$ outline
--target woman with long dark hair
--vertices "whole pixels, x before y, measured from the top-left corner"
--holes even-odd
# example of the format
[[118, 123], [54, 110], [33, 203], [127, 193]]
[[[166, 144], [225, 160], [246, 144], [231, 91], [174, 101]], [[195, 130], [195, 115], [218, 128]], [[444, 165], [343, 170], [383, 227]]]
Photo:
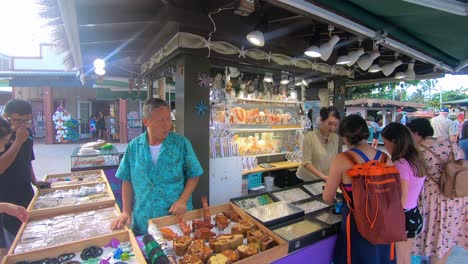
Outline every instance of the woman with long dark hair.
[[410, 130], [402, 124], [398, 123], [391, 123], [382, 130], [382, 135], [385, 147], [390, 154], [393, 162], [400, 173], [400, 180], [402, 193], [401, 202], [404, 210], [406, 221], [406, 227], [407, 241], [396, 242], [397, 256], [397, 260], [398, 264], [411, 264], [411, 249], [414, 237], [422, 231], [423, 223], [422, 215], [418, 208], [418, 198], [422, 189], [428, 168], [423, 156], [416, 143]]

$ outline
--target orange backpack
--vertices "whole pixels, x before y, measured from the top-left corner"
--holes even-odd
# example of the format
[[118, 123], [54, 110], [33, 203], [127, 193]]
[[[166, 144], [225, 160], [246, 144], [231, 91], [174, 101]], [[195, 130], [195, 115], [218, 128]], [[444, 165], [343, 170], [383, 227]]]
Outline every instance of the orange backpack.
[[[350, 210], [346, 221], [348, 256], [348, 264], [351, 260], [350, 216], [353, 215], [357, 228], [361, 235], [371, 243], [375, 245], [380, 244], [391, 244], [391, 259], [394, 259], [394, 242], [407, 240], [406, 234], [405, 217], [401, 201], [401, 188], [399, 171], [393, 166], [386, 165], [387, 156], [378, 150], [376, 156], [373, 160], [369, 160], [367, 156], [358, 149], [354, 148], [342, 153], [354, 166], [346, 173], [352, 180], [352, 201], [342, 184], [341, 187], [346, 201]], [[359, 164], [349, 151], [352, 151], [358, 154], [364, 159], [365, 163]]]

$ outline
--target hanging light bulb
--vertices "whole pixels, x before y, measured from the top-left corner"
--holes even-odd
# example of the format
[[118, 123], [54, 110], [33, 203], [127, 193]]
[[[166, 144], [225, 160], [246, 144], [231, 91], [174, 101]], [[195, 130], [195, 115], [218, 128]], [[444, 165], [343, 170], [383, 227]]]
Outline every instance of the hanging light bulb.
[[274, 82], [273, 81], [273, 77], [272, 73], [268, 72], [266, 74], [265, 72], [264, 81], [268, 83]]
[[373, 64], [369, 69], [368, 72], [374, 73], [379, 72], [381, 71], [381, 67], [377, 64]]
[[256, 46], [258, 46], [263, 47], [265, 43], [264, 35], [262, 31], [258, 30], [253, 30], [255, 31], [250, 32], [246, 37], [249, 42]]
[[368, 70], [369, 68], [372, 64], [374, 60], [380, 56], [380, 52], [379, 51], [375, 51], [367, 55], [363, 55], [357, 62], [358, 66], [364, 71]]
[[358, 59], [365, 53], [364, 50], [364, 48], [360, 47], [362, 48], [359, 48], [359, 49], [348, 53], [347, 58], [348, 56], [349, 62], [348, 61], [347, 66], [351, 66], [355, 64]]
[[281, 76], [281, 79], [280, 84], [285, 85], [287, 85], [289, 82], [288, 75], [285, 73], [284, 72]]
[[402, 64], [402, 61], [400, 60], [394, 61], [396, 62], [386, 64], [381, 67], [383, 72], [385, 76], [387, 76], [391, 75], [396, 68]]

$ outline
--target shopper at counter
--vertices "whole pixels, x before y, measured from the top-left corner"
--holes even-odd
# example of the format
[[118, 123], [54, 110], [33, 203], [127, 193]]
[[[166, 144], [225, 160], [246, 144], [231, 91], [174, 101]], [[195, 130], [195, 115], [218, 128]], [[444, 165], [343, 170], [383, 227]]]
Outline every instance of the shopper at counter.
[[[10, 138], [6, 142], [4, 151], [0, 152], [0, 202], [7, 202], [26, 207], [28, 206], [33, 197], [34, 193], [31, 183], [38, 187], [42, 186], [45, 182], [38, 182], [32, 167], [31, 161], [35, 159], [33, 149], [33, 141], [32, 134], [29, 128], [32, 118], [32, 107], [29, 102], [21, 99], [12, 99], [6, 105], [4, 109], [4, 116], [11, 128], [5, 128], [5, 124], [0, 124], [3, 137], [1, 138], [9, 137], [10, 133], [5, 131], [13, 131]], [[22, 223], [17, 218], [9, 215], [3, 215], [3, 223], [5, 227], [11, 235], [15, 237]]]
[[166, 101], [159, 99], [147, 99], [143, 106], [143, 124], [147, 127], [147, 131], [129, 143], [121, 163], [115, 176], [123, 181], [122, 188], [123, 210], [122, 215], [111, 224], [111, 229], [117, 229], [125, 225], [131, 224], [134, 232], [138, 235], [146, 234], [148, 220], [170, 214], [180, 215], [192, 209], [191, 195], [198, 183], [199, 177], [203, 174], [203, 170], [188, 139], [171, 131], [172, 125], [171, 110]]
[[[339, 231], [335, 248], [334, 263], [336, 264], [347, 263], [348, 253], [352, 258], [352, 263], [369, 264], [394, 263], [394, 261], [390, 261], [390, 244], [378, 245], [374, 245], [364, 238], [358, 230], [353, 217], [351, 217], [349, 230], [347, 227], [347, 217], [350, 211], [346, 203], [343, 203], [342, 212], [342, 222]], [[359, 150], [368, 157], [376, 157], [377, 150], [373, 148], [367, 143], [367, 139], [370, 135], [366, 121], [361, 117], [357, 115], [349, 115], [343, 119], [338, 130], [339, 135], [342, 137], [344, 142], [349, 149], [355, 148]], [[352, 168], [353, 164], [343, 155], [339, 154], [333, 160], [331, 164], [330, 171], [323, 195], [324, 201], [330, 204], [334, 204], [334, 198], [339, 185], [343, 184], [348, 195], [352, 198], [352, 180], [346, 173]], [[347, 232], [350, 232], [351, 244], [351, 252], [348, 252], [347, 236]], [[364, 159], [350, 152], [358, 162], [364, 163]], [[393, 164], [388, 157], [387, 164]], [[387, 155], [382, 152], [381, 155]]]
[[[463, 197], [451, 199], [443, 195], [440, 191], [439, 187], [434, 181], [440, 181], [444, 170], [444, 163], [438, 158], [448, 162], [450, 152], [453, 151], [456, 159], [462, 158], [462, 154], [456, 144], [450, 142], [447, 137], [443, 140], [432, 138], [435, 131], [427, 119], [419, 118], [413, 120], [406, 125], [413, 133], [416, 142], [419, 146], [429, 167], [428, 175], [434, 179], [426, 178], [421, 196], [422, 196], [422, 202], [424, 226], [421, 233], [416, 237], [413, 246], [413, 254], [417, 255], [430, 256], [430, 264], [439, 263], [445, 263], [450, 255], [454, 246], [459, 246], [468, 249], [468, 237], [466, 232], [468, 229], [468, 197]], [[435, 153], [439, 158], [434, 156]]]
[[406, 230], [407, 240], [396, 242], [397, 264], [411, 264], [411, 249], [415, 236], [419, 234], [422, 230], [423, 224], [423, 220], [422, 215], [418, 207], [418, 199], [422, 189], [428, 169], [426, 162], [423, 155], [420, 151], [410, 130], [402, 124], [393, 122], [386, 126], [382, 132], [382, 136], [385, 147], [390, 154], [393, 162], [400, 173], [400, 181], [402, 193], [401, 200], [405, 215], [406, 223]]
[[320, 111], [320, 124], [318, 129], [313, 130], [304, 135], [302, 146], [302, 155], [303, 153], [302, 164], [297, 171], [297, 175], [301, 180], [308, 181], [319, 179], [327, 180], [331, 159], [337, 154], [339, 138], [335, 132], [339, 124], [340, 118], [340, 114], [335, 107], [323, 107]]

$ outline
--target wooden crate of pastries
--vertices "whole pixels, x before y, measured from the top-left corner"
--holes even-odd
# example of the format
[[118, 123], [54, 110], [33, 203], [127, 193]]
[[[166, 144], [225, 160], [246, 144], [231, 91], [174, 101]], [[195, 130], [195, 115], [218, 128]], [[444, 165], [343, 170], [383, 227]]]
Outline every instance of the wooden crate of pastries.
[[[58, 188], [39, 189], [34, 196], [27, 209], [31, 217], [36, 217], [48, 215], [53, 214], [65, 214], [74, 212], [77, 210], [93, 210], [107, 207], [112, 206], [116, 203], [114, 194], [108, 182], [104, 182], [82, 185], [67, 186]], [[41, 196], [55, 192], [59, 191], [63, 191], [78, 190], [81, 188], [92, 188], [99, 185], [103, 186], [104, 190], [100, 193], [87, 195], [80, 198], [85, 199], [83, 198], [87, 197], [88, 201], [83, 201], [78, 204], [71, 204], [62, 206], [50, 207], [39, 208], [35, 208], [37, 203]], [[73, 196], [78, 199], [79, 196]]]
[[[196, 225], [200, 225], [198, 232], [187, 232], [184, 237], [181, 233], [185, 231], [179, 227], [180, 219], [176, 216], [168, 216], [149, 220], [149, 224], [156, 224], [165, 237], [169, 240], [176, 238], [172, 242], [168, 241], [168, 245], [172, 247], [179, 259], [179, 263], [205, 263], [212, 264], [233, 263], [233, 262], [241, 264], [248, 263], [267, 263], [285, 256], [288, 252], [288, 244], [281, 238], [262, 225], [232, 203], [225, 204], [209, 207], [210, 218], [214, 227], [203, 229], [206, 224], [203, 219], [206, 209], [200, 209], [187, 212], [183, 216], [182, 222], [187, 224], [192, 228]], [[230, 220], [230, 224], [223, 221], [212, 221], [215, 219], [224, 219], [221, 215], [227, 216], [232, 219], [238, 216], [239, 218], [238, 222]], [[227, 231], [215, 236], [214, 232], [219, 230], [218, 225], [225, 226]], [[205, 239], [203, 245], [199, 239], [194, 239], [195, 235]], [[193, 247], [199, 248], [199, 250], [192, 250]], [[191, 221], [189, 224], [184, 221]], [[191, 220], [196, 220], [196, 224]], [[187, 251], [186, 255], [181, 255]], [[196, 255], [194, 251], [198, 252]]]
[[98, 183], [102, 183], [106, 182], [107, 184], [107, 179], [105, 174], [103, 170], [88, 170], [84, 171], [80, 171], [68, 173], [56, 174], [49, 174], [45, 175], [44, 180], [51, 183], [51, 188], [60, 188], [68, 186], [72, 186], [91, 185]]
[[[93, 246], [101, 247], [102, 248], [110, 244], [113, 238], [123, 242], [130, 242], [133, 256], [125, 263], [146, 263], [145, 259], [131, 230], [124, 230], [115, 233], [82, 240], [52, 247], [49, 248], [16, 254], [8, 255], [4, 257], [2, 264], [12, 264], [23, 261], [31, 262], [41, 260], [48, 258], [56, 258], [63, 254], [74, 253], [77, 257], [86, 248]], [[110, 250], [115, 251], [115, 249], [108, 248], [100, 258], [106, 258], [110, 256]]]

